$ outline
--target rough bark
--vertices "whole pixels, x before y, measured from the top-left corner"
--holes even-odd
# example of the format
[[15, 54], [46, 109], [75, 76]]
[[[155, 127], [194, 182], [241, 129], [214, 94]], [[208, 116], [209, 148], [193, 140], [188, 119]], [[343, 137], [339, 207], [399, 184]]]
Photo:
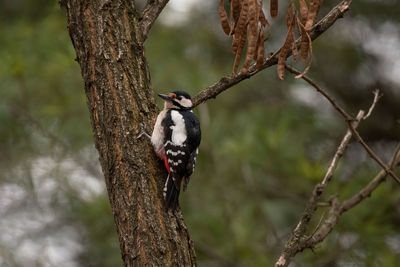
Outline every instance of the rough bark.
[[140, 22], [140, 17], [135, 8], [133, 1], [109, 1], [65, 0], [60, 3], [66, 8], [69, 32], [77, 55], [77, 60], [81, 68], [94, 136], [95, 145], [99, 153], [99, 158], [105, 178], [109, 197], [119, 238], [122, 256], [125, 266], [195, 266], [195, 254], [193, 245], [179, 209], [174, 213], [166, 211], [163, 204], [162, 190], [166, 175], [161, 163], [155, 156], [149, 140], [145, 138], [136, 138], [141, 131], [140, 122], [150, 131], [158, 110], [153, 97], [148, 66], [144, 53], [143, 38]]

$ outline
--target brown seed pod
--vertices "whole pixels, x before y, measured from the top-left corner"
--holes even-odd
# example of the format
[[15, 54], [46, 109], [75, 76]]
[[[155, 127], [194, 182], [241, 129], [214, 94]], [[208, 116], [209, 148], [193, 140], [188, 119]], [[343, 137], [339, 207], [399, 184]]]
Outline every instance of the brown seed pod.
[[237, 34], [233, 34], [232, 47], [232, 53], [235, 54], [236, 54], [240, 40], [240, 36]]
[[238, 21], [241, 10], [241, 1], [239, 0], [231, 0], [231, 13], [233, 17], [234, 22], [236, 23]]
[[236, 73], [242, 54], [244, 46], [246, 41], [247, 29], [248, 20], [249, 2], [251, 0], [243, 0], [239, 18], [237, 25], [235, 26], [234, 41], [233, 45], [232, 46], [232, 51], [236, 54], [235, 59], [233, 71], [234, 69], [234, 73]]
[[297, 25], [301, 26], [300, 27], [300, 31], [299, 31], [301, 36], [300, 47], [301, 60], [304, 62], [307, 60], [309, 47], [309, 42], [308, 33], [305, 29], [304, 25], [302, 23], [298, 18], [297, 20]]
[[244, 29], [247, 25], [248, 20], [249, 2], [249, 0], [243, 0], [242, 3], [242, 5], [238, 22], [235, 28], [235, 34], [238, 34], [239, 36], [243, 35]]
[[[278, 59], [278, 64], [277, 69], [278, 75], [281, 80], [284, 78], [285, 64], [287, 56], [292, 47], [294, 40], [293, 36], [294, 32], [295, 20], [295, 16], [292, 16], [285, 41], [280, 51], [280, 53]], [[289, 8], [287, 13], [292, 12], [291, 8]]]
[[220, 1], [218, 12], [221, 25], [225, 34], [229, 35], [231, 31], [230, 26], [228, 20], [227, 12], [226, 11], [224, 7], [224, 2], [225, 1], [221, 0]]
[[[260, 22], [260, 13], [263, 12], [262, 9], [262, 0], [261, 1], [261, 3], [258, 3], [258, 0], [255, 1], [256, 8], [255, 19], [255, 23], [256, 41], [256, 50], [254, 54], [252, 59], [256, 61], [257, 59], [258, 47], [259, 31], [262, 30], [264, 29], [264, 27]], [[259, 24], [260, 26], [260, 30], [259, 29]]]
[[306, 23], [308, 14], [308, 7], [306, 2], [304, 1], [306, 0], [299, 0], [300, 12], [301, 19], [301, 23], [304, 25]]
[[[293, 60], [296, 61], [297, 61], [298, 54], [298, 50], [297, 43], [294, 41], [292, 44], [292, 50]], [[294, 38], [294, 30], [293, 32], [293, 40]]]
[[262, 26], [267, 28], [267, 35], [264, 39], [264, 41], [268, 40], [271, 34], [270, 25], [267, 19], [266, 18], [264, 13], [262, 9], [261, 10], [259, 16], [259, 20]]
[[247, 47], [246, 59], [244, 63], [242, 68], [242, 72], [246, 72], [248, 69], [252, 61], [256, 56], [257, 45], [258, 33], [258, 21], [257, 4], [256, 0], [249, 0], [249, 19], [247, 37], [248, 42]]
[[257, 48], [256, 69], [259, 70], [263, 65], [265, 56], [264, 37], [264, 30], [262, 27], [259, 31], [258, 39], [257, 44]]
[[318, 0], [310, 0], [309, 3], [310, 3], [310, 7], [309, 7], [307, 19], [305, 24], [305, 28], [308, 33], [311, 29], [313, 25], [315, 19], [318, 13], [320, 6], [320, 1]]
[[236, 53], [233, 70], [233, 73], [236, 74], [242, 55], [245, 43], [246, 43], [247, 27], [244, 30], [243, 36], [242, 34], [240, 37], [240, 39], [238, 43], [238, 47]]
[[[302, 77], [307, 73], [311, 66], [312, 60], [312, 41], [310, 36], [308, 32], [304, 30], [305, 34], [306, 37], [308, 41], [307, 42], [308, 46], [307, 49], [307, 53], [309, 49], [309, 52], [310, 58], [305, 69], [304, 69], [302, 73], [294, 77], [297, 78], [297, 79]], [[298, 17], [297, 19], [297, 23], [301, 25], [303, 27]]]
[[275, 18], [277, 16], [278, 12], [278, 0], [270, 0], [270, 14], [272, 18]]

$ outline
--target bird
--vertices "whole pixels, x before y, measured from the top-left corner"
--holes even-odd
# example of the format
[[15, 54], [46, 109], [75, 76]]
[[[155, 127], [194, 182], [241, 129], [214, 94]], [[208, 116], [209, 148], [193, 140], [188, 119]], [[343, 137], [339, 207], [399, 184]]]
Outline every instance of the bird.
[[151, 137], [151, 142], [158, 157], [163, 161], [168, 174], [163, 190], [163, 195], [167, 210], [170, 208], [174, 210], [179, 204], [179, 195], [183, 182], [183, 190], [186, 191], [189, 180], [194, 170], [198, 153], [198, 149], [201, 141], [201, 132], [199, 120], [192, 110], [193, 106], [191, 97], [187, 92], [181, 91], [174, 91], [168, 94], [158, 94], [158, 96], [164, 100], [164, 107], [157, 117]]

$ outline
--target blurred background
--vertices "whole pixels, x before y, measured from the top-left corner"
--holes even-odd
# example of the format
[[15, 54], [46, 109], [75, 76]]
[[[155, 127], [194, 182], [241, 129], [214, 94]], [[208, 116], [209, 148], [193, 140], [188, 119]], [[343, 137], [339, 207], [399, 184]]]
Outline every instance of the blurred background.
[[[0, 6], [0, 266], [121, 266], [119, 246], [96, 150], [95, 151], [80, 71], [66, 27], [66, 17], [55, 0], [2, 0]], [[326, 101], [304, 82], [287, 73], [284, 81], [279, 80], [274, 66], [243, 82], [197, 108], [202, 127], [203, 136], [198, 163], [187, 192], [180, 199], [185, 219], [196, 247], [199, 266], [272, 266], [303, 210], [314, 185], [321, 180], [346, 129], [343, 119]], [[384, 94], [371, 117], [359, 126], [360, 133], [383, 159], [388, 160], [395, 148], [400, 132], [400, 16], [400, 2], [393, 0], [361, 0], [352, 2], [351, 11], [313, 44], [313, 64], [309, 75], [331, 94], [351, 114], [355, 115], [359, 109], [368, 109], [373, 97], [372, 91], [378, 87]], [[232, 71], [234, 57], [230, 51], [231, 40], [222, 33], [217, 15], [218, 1], [171, 0], [152, 30], [145, 46], [155, 92], [168, 92], [174, 89], [186, 90], [193, 95]], [[400, 187], [389, 178], [363, 203], [341, 217], [338, 225], [326, 240], [314, 249], [298, 254], [291, 266], [398, 266], [400, 259]], [[337, 193], [342, 200], [358, 192], [380, 169], [357, 144], [352, 142], [324, 196]], [[266, 46], [269, 53], [279, 48], [285, 38], [286, 30], [283, 26], [286, 4], [282, 0], [278, 19], [272, 21], [272, 35]], [[319, 16], [325, 15], [338, 1], [325, 0]], [[311, 225], [318, 225], [320, 211]], [[139, 7], [145, 1], [136, 1]]]

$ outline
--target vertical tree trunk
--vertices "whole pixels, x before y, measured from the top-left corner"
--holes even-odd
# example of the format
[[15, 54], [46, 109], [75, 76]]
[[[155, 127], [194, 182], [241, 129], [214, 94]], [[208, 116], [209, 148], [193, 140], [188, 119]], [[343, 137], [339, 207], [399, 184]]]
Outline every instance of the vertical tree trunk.
[[136, 10], [132, 0], [117, 0], [113, 1], [101, 0], [94, 1], [84, 0], [64, 0], [61, 4], [66, 7], [69, 32], [74, 45], [84, 81], [88, 107], [89, 107], [95, 143], [105, 178], [116, 227], [119, 237], [121, 253], [125, 266], [195, 266], [194, 248], [181, 214], [179, 210], [174, 213], [165, 211], [163, 203], [162, 190], [166, 175], [161, 163], [155, 156], [148, 138], [136, 138], [141, 131], [139, 124], [143, 123], [149, 131], [152, 127], [152, 123], [158, 111], [154, 101], [147, 62], [145, 57], [140, 24], [140, 16]]

